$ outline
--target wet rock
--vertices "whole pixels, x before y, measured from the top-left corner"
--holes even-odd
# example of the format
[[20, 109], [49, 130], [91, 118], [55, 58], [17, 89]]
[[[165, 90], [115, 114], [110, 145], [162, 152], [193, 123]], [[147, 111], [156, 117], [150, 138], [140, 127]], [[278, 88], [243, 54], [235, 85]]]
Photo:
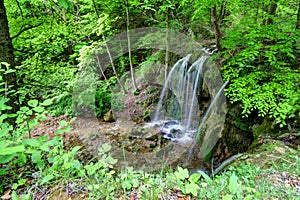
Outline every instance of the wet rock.
[[215, 165], [220, 165], [223, 161], [227, 159], [233, 155], [247, 151], [251, 145], [254, 140], [253, 134], [249, 127], [250, 127], [250, 124], [240, 116], [240, 107], [237, 105], [235, 105], [230, 107], [226, 117], [224, 129], [223, 129], [221, 138], [218, 141], [213, 151], [214, 152], [213, 157]]
[[103, 118], [105, 122], [114, 122], [115, 120], [115, 118], [113, 114], [112, 110], [109, 110], [104, 116]]

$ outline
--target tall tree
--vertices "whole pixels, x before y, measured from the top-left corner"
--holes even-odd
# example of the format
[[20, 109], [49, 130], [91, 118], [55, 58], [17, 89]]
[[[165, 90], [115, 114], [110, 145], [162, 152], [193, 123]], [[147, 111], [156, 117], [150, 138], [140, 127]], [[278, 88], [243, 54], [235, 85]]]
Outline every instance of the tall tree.
[[272, 24], [274, 20], [276, 14], [277, 4], [278, 0], [276, 0], [270, 4], [269, 7], [268, 13], [268, 17], [265, 23], [267, 25]]
[[14, 70], [15, 69], [14, 60], [14, 54], [12, 42], [9, 32], [9, 28], [8, 23], [5, 6], [4, 5], [4, 0], [0, 0], [0, 62], [1, 62], [5, 62], [9, 64], [9, 66], [5, 65], [2, 63], [1, 67], [5, 72], [3, 76], [3, 79], [5, 83], [4, 86], [4, 91], [2, 94], [6, 97], [10, 99], [9, 103], [8, 103], [12, 108], [9, 113], [15, 113], [18, 109], [17, 99], [15, 95], [14, 90], [15, 92], [17, 87], [16, 82], [16, 74]]
[[214, 28], [215, 32], [216, 46], [220, 51], [222, 50], [221, 41], [222, 34], [220, 30], [219, 23], [219, 19], [217, 13], [217, 7], [215, 4], [211, 9], [211, 18], [212, 24]]
[[300, 30], [300, 0], [299, 1], [298, 6], [297, 19], [296, 25], [296, 29]]
[[126, 25], [127, 29], [127, 33], [128, 49], [129, 56], [130, 68], [131, 75], [133, 86], [135, 91], [139, 91], [138, 90], [136, 83], [134, 72], [133, 63], [132, 64], [131, 48], [130, 34], [129, 29], [129, 9], [128, 0], [124, 0], [126, 11], [126, 15], [127, 23], [126, 21], [127, 27]]

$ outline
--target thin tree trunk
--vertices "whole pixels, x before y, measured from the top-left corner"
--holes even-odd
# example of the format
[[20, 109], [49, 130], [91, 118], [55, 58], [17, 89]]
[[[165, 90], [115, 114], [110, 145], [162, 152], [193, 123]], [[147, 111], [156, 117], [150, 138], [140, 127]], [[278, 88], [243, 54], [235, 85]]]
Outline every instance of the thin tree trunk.
[[265, 23], [265, 25], [273, 24], [274, 19], [276, 14], [277, 4], [278, 0], [276, 0], [270, 5], [268, 13], [268, 18]]
[[217, 10], [216, 6], [213, 6], [211, 9], [211, 20], [214, 27], [215, 31], [216, 47], [217, 45], [218, 50], [222, 51], [221, 40], [222, 35], [220, 30], [219, 25], [217, 14]]
[[130, 66], [130, 70], [133, 86], [135, 91], [138, 91], [138, 89], [136, 85], [136, 82], [134, 72], [133, 63], [132, 63], [131, 46], [130, 36], [129, 27], [129, 11], [128, 0], [124, 0], [126, 10], [127, 26], [127, 38], [128, 44], [129, 58]]
[[218, 19], [219, 23], [220, 22], [223, 20], [224, 20], [226, 12], [226, 0], [223, 0], [220, 11]]
[[169, 53], [170, 43], [170, 27], [169, 16], [167, 12], [166, 26], [167, 24], [166, 29], [166, 48], [165, 63], [165, 82], [166, 82], [168, 74], [169, 68], [170, 52]]
[[299, 0], [298, 9], [297, 16], [296, 29], [300, 30], [300, 0]]
[[106, 42], [104, 40], [106, 48], [106, 49], [109, 56], [109, 57], [111, 64], [112, 67], [117, 79], [117, 81], [120, 86], [125, 94], [127, 93], [127, 92], [124, 86], [121, 82], [119, 78], [115, 67], [113, 61], [109, 48]]
[[95, 12], [98, 19], [99, 19], [99, 15], [98, 11], [96, 7], [96, 4], [94, 0], [92, 0]]
[[[121, 82], [117, 73], [117, 71], [114, 65], [112, 57], [107, 43], [105, 40], [105, 36], [103, 34], [103, 38], [105, 45], [110, 61], [111, 65], [116, 77], [118, 83], [122, 89], [125, 94], [127, 93], [127, 92], [124, 86]], [[104, 72], [100, 63], [99, 57], [97, 55], [96, 57], [100, 71], [101, 71], [101, 73], [105, 80], [106, 81], [108, 82], [108, 80], [104, 73]], [[99, 20], [99, 15], [97, 10], [96, 7], [95, 1], [93, 0], [93, 4], [94, 6], [95, 12]]]
[[[7, 67], [2, 64], [0, 64], [1, 68], [5, 70], [6, 71], [9, 69], [15, 70], [13, 47], [11, 38], [9, 34], [8, 20], [7, 19], [6, 10], [4, 4], [4, 0], [0, 0], [0, 62], [5, 62], [9, 64], [11, 66]], [[13, 108], [7, 113], [15, 113], [17, 112], [19, 108], [18, 103], [18, 99], [15, 93], [17, 89], [17, 85], [16, 74], [15, 72], [11, 72], [3, 75], [3, 79], [5, 83], [5, 89], [2, 95], [10, 99], [9, 103], [7, 104]], [[13, 123], [13, 120], [7, 120], [11, 123]]]
[[136, 92], [137, 88], [134, 74], [133, 62], [132, 64], [131, 46], [130, 36], [129, 27], [129, 11], [128, 0], [124, 0], [126, 11], [127, 27], [127, 34], [128, 50], [129, 56], [130, 68], [131, 76], [133, 84], [134, 89]]

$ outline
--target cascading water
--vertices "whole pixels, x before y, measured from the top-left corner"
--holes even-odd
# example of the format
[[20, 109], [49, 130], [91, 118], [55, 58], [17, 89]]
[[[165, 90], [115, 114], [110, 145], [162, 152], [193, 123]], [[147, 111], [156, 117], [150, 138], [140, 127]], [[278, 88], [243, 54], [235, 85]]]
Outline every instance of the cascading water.
[[[208, 57], [209, 56], [202, 56], [189, 67], [188, 62], [191, 56], [190, 54], [185, 57], [181, 59], [174, 65], [169, 74], [166, 81], [160, 96], [159, 100], [154, 116], [153, 123], [162, 123], [164, 124], [161, 132], [163, 136], [169, 139], [179, 139], [190, 142], [192, 137], [195, 133], [199, 124], [199, 108], [198, 99], [199, 93], [201, 89], [203, 80], [203, 68], [204, 64]], [[171, 110], [171, 112], [167, 110]]]
[[[227, 83], [226, 83], [218, 90], [217, 94], [212, 96], [213, 98], [211, 103], [201, 120], [200, 121], [199, 104], [199, 98], [201, 95], [204, 79], [204, 73], [207, 67], [205, 64], [210, 55], [214, 53], [214, 51], [210, 52], [206, 49], [202, 50], [207, 54], [202, 56], [189, 66], [188, 63], [191, 56], [190, 54], [178, 61], [172, 68], [169, 73], [159, 99], [152, 122], [153, 123], [160, 126], [161, 130], [160, 132], [162, 136], [173, 141], [176, 141], [184, 143], [190, 143], [191, 145], [189, 153], [193, 152], [196, 142], [199, 138], [199, 136], [202, 131], [202, 127], [204, 126], [218, 125], [209, 122], [209, 125], [207, 125], [207, 118], [214, 113], [218, 113], [215, 109], [219, 109], [220, 105], [216, 105], [216, 103], [222, 94], [224, 96], [223, 90]], [[213, 138], [214, 143], [217, 139]], [[215, 137], [218, 138], [219, 135]]]
[[[177, 89], [173, 88], [174, 91], [182, 91], [183, 88], [186, 84], [186, 80], [184, 76], [181, 74], [185, 74], [191, 54], [190, 54], [185, 57], [181, 59], [174, 65], [169, 73], [159, 99], [153, 120], [155, 122], [164, 118], [163, 113], [161, 109], [163, 106], [163, 101], [165, 96], [168, 91], [168, 89], [170, 89], [176, 85], [177, 85]], [[178, 94], [177, 98], [179, 101], [182, 97], [182, 94]], [[170, 116], [173, 117], [174, 120], [174, 116]]]

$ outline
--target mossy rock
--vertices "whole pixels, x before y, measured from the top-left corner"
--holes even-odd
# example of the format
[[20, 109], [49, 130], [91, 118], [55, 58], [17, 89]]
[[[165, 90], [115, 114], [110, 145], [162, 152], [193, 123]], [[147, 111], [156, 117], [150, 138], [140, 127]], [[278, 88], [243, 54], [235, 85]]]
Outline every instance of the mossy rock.
[[113, 114], [112, 110], [109, 110], [104, 116], [103, 118], [105, 122], [114, 122], [115, 120], [114, 114]]
[[283, 163], [295, 163], [295, 159], [300, 159], [299, 148], [296, 150], [285, 145], [282, 141], [266, 138], [259, 138], [260, 141], [254, 146], [246, 153], [240, 158], [236, 161], [234, 165], [237, 165], [245, 161], [258, 166], [262, 169], [267, 169], [272, 166], [275, 165], [279, 165]]

